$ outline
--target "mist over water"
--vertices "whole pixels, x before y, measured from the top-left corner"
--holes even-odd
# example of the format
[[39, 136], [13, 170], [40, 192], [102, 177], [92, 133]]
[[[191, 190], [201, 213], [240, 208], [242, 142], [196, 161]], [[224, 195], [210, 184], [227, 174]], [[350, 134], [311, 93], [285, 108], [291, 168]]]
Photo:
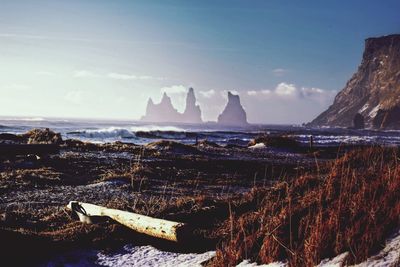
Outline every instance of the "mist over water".
[[33, 128], [49, 128], [57, 132], [61, 133], [64, 139], [75, 139], [97, 143], [102, 143], [119, 141], [123, 142], [139, 144], [145, 144], [163, 139], [171, 140], [188, 144], [192, 144], [199, 140], [207, 140], [222, 145], [233, 144], [245, 146], [253, 138], [262, 134], [289, 134], [302, 143], [307, 144], [312, 134], [315, 144], [322, 145], [336, 145], [341, 143], [354, 144], [400, 144], [400, 131], [382, 131], [360, 130], [337, 128], [323, 128], [315, 129], [292, 125], [251, 125], [244, 127], [228, 127], [210, 123], [204, 124], [182, 124], [152, 123], [129, 121], [108, 121], [94, 120], [27, 118], [0, 118], [0, 133], [23, 133]]

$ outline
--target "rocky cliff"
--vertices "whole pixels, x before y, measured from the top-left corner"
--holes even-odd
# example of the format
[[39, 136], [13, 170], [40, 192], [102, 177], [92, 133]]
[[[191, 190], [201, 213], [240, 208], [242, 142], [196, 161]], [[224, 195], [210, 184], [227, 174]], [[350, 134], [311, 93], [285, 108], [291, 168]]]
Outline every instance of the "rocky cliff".
[[196, 105], [196, 100], [193, 88], [189, 88], [186, 100], [186, 105], [184, 113], [181, 113], [176, 110], [172, 104], [171, 99], [166, 93], [164, 93], [161, 102], [157, 104], [154, 103], [151, 98], [149, 98], [146, 109], [146, 113], [141, 119], [142, 121], [155, 122], [161, 122], [184, 123], [202, 123], [200, 106]]
[[247, 116], [245, 111], [240, 102], [240, 100], [239, 95], [234, 95], [230, 92], [228, 92], [228, 102], [225, 108], [218, 118], [218, 123], [223, 125], [238, 126], [245, 126], [248, 124], [247, 121]]
[[365, 49], [363, 55], [361, 64], [357, 71], [347, 83], [344, 89], [336, 96], [333, 104], [309, 124], [311, 126], [329, 126], [352, 127], [360, 128], [363, 127], [379, 129], [400, 129], [400, 34], [392, 35], [375, 38], [370, 38], [365, 41]]

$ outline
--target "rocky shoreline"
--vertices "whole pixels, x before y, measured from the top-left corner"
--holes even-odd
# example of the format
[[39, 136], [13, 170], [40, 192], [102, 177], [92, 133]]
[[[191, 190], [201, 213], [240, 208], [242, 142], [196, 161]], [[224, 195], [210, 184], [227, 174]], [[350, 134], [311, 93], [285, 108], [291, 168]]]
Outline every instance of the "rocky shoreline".
[[[0, 135], [0, 145], [55, 145], [58, 149], [45, 154], [2, 155], [0, 162], [0, 235], [10, 245], [0, 254], [6, 259], [15, 258], [21, 265], [40, 261], [65, 250], [91, 247], [110, 249], [132, 242], [160, 246], [165, 249], [179, 251], [199, 251], [214, 250], [217, 243], [225, 234], [220, 227], [232, 211], [239, 215], [256, 206], [247, 196], [255, 188], [266, 190], [278, 182], [289, 181], [305, 173], [315, 173], [337, 156], [338, 148], [317, 148], [301, 147], [287, 137], [259, 137], [247, 146], [222, 146], [203, 140], [191, 145], [182, 144], [171, 141], [160, 141], [141, 146], [119, 142], [102, 144], [87, 143], [76, 140], [62, 140], [58, 134], [47, 130], [33, 130], [23, 135]], [[159, 218], [169, 219], [189, 223], [194, 226], [198, 242], [181, 247], [149, 238], [135, 233], [111, 221], [90, 225], [81, 224], [65, 207], [70, 200], [81, 201], [134, 212]], [[352, 147], [342, 149], [352, 150]], [[24, 258], [18, 257], [22, 253]]]

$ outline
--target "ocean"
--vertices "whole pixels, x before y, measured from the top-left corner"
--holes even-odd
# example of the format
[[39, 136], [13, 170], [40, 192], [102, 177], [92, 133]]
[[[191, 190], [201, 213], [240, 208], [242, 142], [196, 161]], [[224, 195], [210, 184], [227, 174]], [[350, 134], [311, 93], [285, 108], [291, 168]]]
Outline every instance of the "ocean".
[[214, 123], [196, 124], [183, 124], [149, 123], [137, 121], [125, 121], [70, 119], [24, 118], [0, 118], [0, 133], [23, 133], [35, 128], [49, 128], [54, 131], [60, 133], [64, 139], [75, 139], [97, 143], [115, 142], [116, 141], [139, 144], [145, 144], [159, 140], [166, 139], [189, 144], [194, 143], [198, 140], [206, 140], [222, 145], [232, 144], [239, 145], [246, 145], [250, 140], [259, 135], [266, 134], [288, 134], [302, 143], [307, 144], [312, 136], [315, 144], [323, 146], [336, 145], [343, 143], [348, 144], [373, 144], [400, 145], [400, 131], [388, 131], [360, 130], [340, 128], [309, 128], [298, 125], [269, 125], [251, 124], [246, 127], [233, 127], [221, 126]]

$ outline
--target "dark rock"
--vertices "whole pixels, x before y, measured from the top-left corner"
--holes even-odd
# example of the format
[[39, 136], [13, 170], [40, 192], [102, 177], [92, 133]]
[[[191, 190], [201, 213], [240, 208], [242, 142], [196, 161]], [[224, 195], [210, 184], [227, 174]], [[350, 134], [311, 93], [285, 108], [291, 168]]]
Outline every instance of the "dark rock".
[[25, 141], [24, 140], [24, 138], [22, 136], [13, 134], [6, 133], [2, 133], [1, 135], [0, 133], [0, 142], [6, 141], [13, 142], [17, 143]]
[[176, 110], [172, 104], [171, 99], [166, 93], [164, 93], [161, 102], [158, 104], [154, 104], [151, 98], [149, 98], [146, 109], [146, 113], [141, 119], [142, 121], [157, 122], [163, 122], [186, 123], [202, 123], [200, 106], [196, 105], [196, 100], [193, 88], [189, 88], [186, 101], [186, 107], [184, 113], [180, 113]]
[[153, 142], [146, 145], [146, 149], [156, 150], [163, 151], [168, 151], [176, 153], [191, 153], [195, 154], [199, 152], [195, 147], [172, 141], [162, 140], [154, 142]]
[[62, 143], [63, 141], [60, 133], [56, 133], [47, 128], [45, 129], [33, 129], [22, 135], [21, 136], [26, 140], [27, 144], [53, 144], [58, 145]]
[[344, 89], [336, 96], [333, 104], [329, 108], [310, 123], [309, 126], [332, 126], [349, 127], [353, 126], [353, 120], [358, 112], [363, 117], [366, 128], [387, 129], [400, 129], [400, 34], [396, 34], [377, 38], [370, 38], [365, 41], [365, 49], [361, 64], [357, 71], [347, 83]]
[[177, 122], [181, 120], [181, 114], [174, 108], [172, 104], [171, 99], [166, 93], [164, 93], [161, 102], [158, 104], [154, 104], [151, 98], [148, 101], [147, 107], [146, 109], [146, 113], [144, 117], [142, 117], [142, 120], [146, 121], [157, 122]]
[[218, 118], [218, 123], [223, 125], [238, 126], [244, 126], [248, 125], [247, 120], [247, 116], [245, 111], [240, 102], [240, 100], [239, 95], [234, 95], [230, 92], [228, 92], [228, 102], [225, 108]]
[[353, 127], [356, 129], [364, 129], [365, 125], [364, 118], [360, 113], [358, 113], [354, 116], [353, 123]]
[[186, 100], [186, 107], [184, 113], [182, 114], [183, 118], [183, 122], [190, 123], [202, 123], [201, 112], [199, 105], [196, 105], [196, 99], [193, 88], [189, 88], [189, 89]]

